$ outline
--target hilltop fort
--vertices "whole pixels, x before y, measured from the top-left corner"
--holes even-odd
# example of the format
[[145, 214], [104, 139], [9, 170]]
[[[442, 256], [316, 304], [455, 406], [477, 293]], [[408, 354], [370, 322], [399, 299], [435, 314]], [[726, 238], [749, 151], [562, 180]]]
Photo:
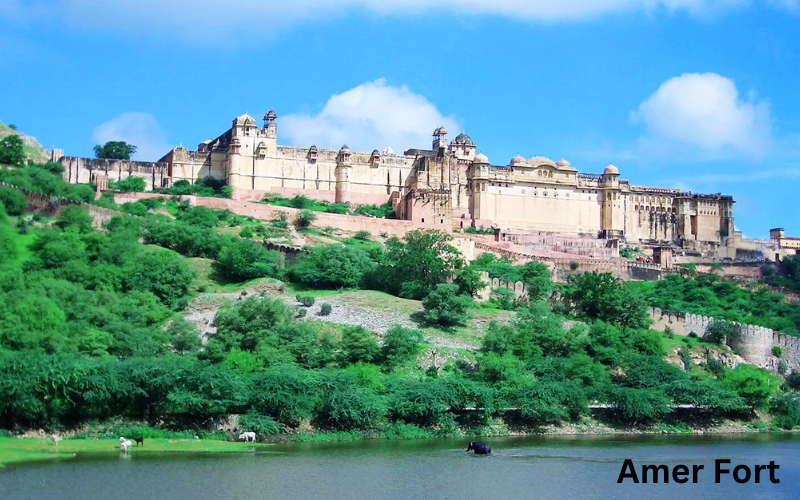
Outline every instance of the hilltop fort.
[[550, 235], [569, 239], [560, 245], [595, 246], [604, 240], [613, 249], [620, 242], [647, 247], [662, 264], [670, 264], [672, 252], [690, 253], [710, 259], [765, 258], [773, 259], [795, 250], [781, 248], [780, 239], [744, 240], [734, 229], [734, 197], [721, 194], [699, 194], [668, 188], [637, 186], [621, 178], [619, 168], [610, 164], [599, 173], [581, 173], [566, 160], [555, 161], [538, 155], [527, 159], [517, 155], [504, 165], [492, 164], [484, 154], [476, 154], [476, 144], [464, 131], [448, 142], [444, 126], [433, 131], [431, 149], [410, 149], [398, 155], [389, 148], [367, 152], [353, 152], [345, 145], [336, 150], [278, 145], [278, 117], [272, 109], [264, 115], [261, 127], [248, 113], [235, 118], [225, 133], [199, 144], [195, 152], [177, 146], [155, 163], [113, 161], [66, 157], [56, 149], [53, 159], [65, 165], [65, 179], [71, 182], [91, 182], [99, 174], [118, 181], [132, 174], [145, 178], [149, 189], [168, 187], [177, 180], [192, 182], [209, 177], [231, 185], [233, 200], [261, 199], [267, 193], [355, 204], [391, 204], [398, 218], [414, 222], [418, 226], [449, 231], [470, 228], [495, 228], [498, 239], [524, 245], [548, 245]]

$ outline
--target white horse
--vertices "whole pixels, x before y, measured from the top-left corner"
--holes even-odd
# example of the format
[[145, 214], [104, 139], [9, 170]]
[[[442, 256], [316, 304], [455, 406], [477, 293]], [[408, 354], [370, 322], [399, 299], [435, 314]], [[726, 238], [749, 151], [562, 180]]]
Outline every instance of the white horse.
[[255, 442], [256, 440], [256, 436], [255, 432], [245, 432], [241, 434], [240, 434], [238, 440], [243, 440], [247, 442]]
[[123, 452], [127, 453], [132, 445], [132, 441], [128, 440], [124, 437], [120, 437], [120, 448]]

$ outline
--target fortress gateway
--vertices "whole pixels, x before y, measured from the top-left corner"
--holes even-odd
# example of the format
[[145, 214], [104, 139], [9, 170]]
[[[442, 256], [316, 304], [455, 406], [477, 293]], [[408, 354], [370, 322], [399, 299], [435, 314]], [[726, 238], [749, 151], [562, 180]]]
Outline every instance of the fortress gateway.
[[647, 246], [671, 245], [710, 256], [733, 256], [733, 197], [717, 194], [693, 194], [675, 189], [635, 186], [620, 178], [619, 170], [613, 165], [606, 166], [601, 174], [580, 173], [565, 160], [556, 162], [544, 157], [515, 157], [506, 165], [492, 165], [484, 154], [476, 154], [476, 144], [463, 132], [448, 143], [444, 127], [434, 130], [431, 149], [411, 149], [399, 155], [389, 149], [355, 153], [345, 146], [338, 150], [278, 145], [277, 139], [277, 114], [271, 110], [265, 114], [261, 127], [247, 113], [234, 119], [230, 128], [214, 139], [199, 144], [195, 152], [179, 146], [154, 163], [126, 162], [125, 167], [105, 161], [63, 157], [66, 178], [71, 182], [88, 182], [103, 172], [112, 180], [138, 174], [146, 179], [149, 189], [163, 187], [182, 179], [190, 182], [209, 177], [229, 183], [234, 199], [261, 199], [268, 191], [288, 197], [301, 194], [314, 199], [356, 204], [392, 204], [398, 217], [422, 226], [445, 230], [499, 227], [506, 240], [524, 243], [531, 233], [546, 234], [626, 241]]

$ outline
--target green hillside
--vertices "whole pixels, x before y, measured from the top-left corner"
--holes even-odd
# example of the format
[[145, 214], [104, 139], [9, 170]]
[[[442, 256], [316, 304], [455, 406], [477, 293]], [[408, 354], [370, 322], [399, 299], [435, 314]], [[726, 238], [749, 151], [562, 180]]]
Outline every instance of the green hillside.
[[29, 160], [40, 163], [45, 162], [50, 158], [50, 153], [33, 137], [24, 134], [11, 128], [10, 126], [0, 122], [0, 139], [12, 134], [17, 134], [24, 140], [24, 146], [23, 148], [26, 156]]

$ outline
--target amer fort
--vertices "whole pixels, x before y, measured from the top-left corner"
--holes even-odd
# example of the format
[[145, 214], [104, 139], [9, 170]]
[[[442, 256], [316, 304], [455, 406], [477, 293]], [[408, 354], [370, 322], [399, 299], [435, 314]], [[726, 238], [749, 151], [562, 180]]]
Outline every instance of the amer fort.
[[[242, 201], [259, 202], [268, 192], [287, 197], [302, 195], [312, 199], [353, 205], [390, 203], [399, 221], [380, 221], [387, 233], [403, 235], [403, 230], [430, 228], [458, 234], [469, 228], [492, 229], [495, 235], [471, 238], [469, 245], [458, 245], [467, 258], [476, 256], [476, 249], [502, 252], [514, 260], [537, 259], [563, 263], [570, 260], [618, 260], [620, 247], [636, 246], [648, 257], [639, 261], [665, 270], [681, 263], [711, 264], [715, 262], [751, 264], [794, 254], [800, 246], [800, 238], [787, 238], [779, 227], [771, 230], [769, 240], [745, 239], [734, 227], [734, 198], [728, 195], [685, 192], [677, 189], [635, 185], [622, 177], [617, 166], [609, 164], [595, 173], [580, 172], [565, 159], [516, 156], [500, 165], [478, 152], [474, 140], [463, 131], [448, 142], [448, 132], [443, 126], [433, 130], [431, 147], [395, 153], [390, 147], [364, 152], [352, 151], [345, 145], [338, 149], [278, 145], [278, 115], [270, 109], [260, 123], [247, 113], [235, 118], [224, 133], [199, 144], [194, 152], [179, 146], [166, 153], [157, 163], [70, 157], [55, 149], [52, 158], [65, 166], [64, 179], [74, 183], [96, 182], [99, 188], [132, 175], [144, 177], [148, 190], [157, 191], [183, 179], [191, 184], [204, 177], [226, 182], [232, 189], [232, 200], [217, 200], [215, 208], [243, 209]], [[270, 215], [245, 210], [248, 215]], [[338, 225], [351, 226], [343, 218]], [[325, 225], [336, 227], [336, 220]]]

